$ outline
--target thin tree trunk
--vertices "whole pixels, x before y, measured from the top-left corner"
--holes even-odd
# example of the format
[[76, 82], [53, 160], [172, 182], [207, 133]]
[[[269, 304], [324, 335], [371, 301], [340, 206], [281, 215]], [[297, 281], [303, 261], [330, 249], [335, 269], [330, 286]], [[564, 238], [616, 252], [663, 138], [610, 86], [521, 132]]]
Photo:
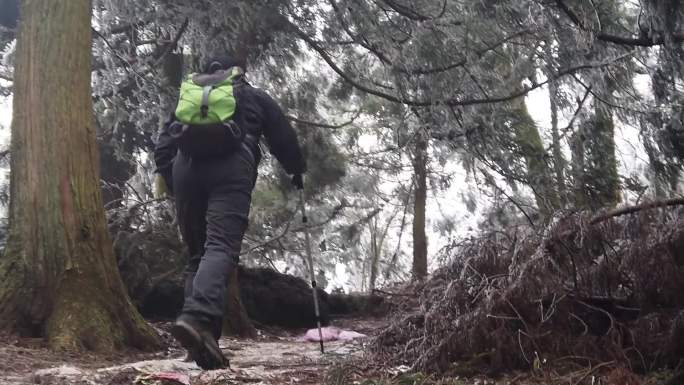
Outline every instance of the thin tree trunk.
[[415, 186], [414, 193], [414, 209], [413, 232], [413, 253], [412, 276], [413, 280], [423, 281], [427, 276], [427, 237], [425, 229], [426, 225], [427, 176], [427, 166], [428, 162], [427, 149], [427, 140], [421, 136], [416, 143], [413, 162], [414, 172], [414, 182]]
[[564, 207], [567, 203], [567, 194], [565, 182], [565, 170], [566, 164], [565, 159], [562, 153], [560, 135], [558, 124], [557, 85], [555, 81], [549, 82], [549, 93], [551, 117], [552, 151], [555, 177], [560, 207]]
[[585, 131], [586, 123], [579, 126], [572, 136], [570, 141], [570, 145], [572, 156], [572, 164], [573, 194], [574, 206], [582, 208], [587, 206], [588, 202], [587, 195], [585, 191], [585, 181], [586, 177], [585, 172], [585, 142], [586, 138]]
[[377, 216], [373, 218], [373, 224], [370, 228], [371, 233], [373, 253], [371, 263], [371, 274], [369, 288], [369, 293], [376, 289], [376, 282], [379, 274], [380, 264], [385, 246], [385, 242], [391, 225], [398, 213], [396, 209], [390, 216], [384, 224], [382, 228], [379, 228], [378, 220]]
[[127, 347], [146, 349], [157, 348], [160, 344], [158, 336], [144, 321], [130, 301], [120, 278], [107, 229], [99, 184], [98, 158], [90, 86], [91, 42], [91, 2], [87, 0], [23, 0], [21, 4], [22, 21], [20, 27], [14, 88], [14, 117], [12, 127], [10, 230], [6, 253], [0, 260], [0, 327], [46, 337], [49, 348], [76, 350], [84, 349], [106, 352]]
[[371, 292], [375, 289], [375, 285], [377, 277], [378, 269], [378, 265], [380, 257], [380, 253], [378, 245], [378, 220], [376, 215], [371, 221], [369, 225], [369, 229], [371, 238], [370, 242], [371, 246], [370, 273], [368, 290]]

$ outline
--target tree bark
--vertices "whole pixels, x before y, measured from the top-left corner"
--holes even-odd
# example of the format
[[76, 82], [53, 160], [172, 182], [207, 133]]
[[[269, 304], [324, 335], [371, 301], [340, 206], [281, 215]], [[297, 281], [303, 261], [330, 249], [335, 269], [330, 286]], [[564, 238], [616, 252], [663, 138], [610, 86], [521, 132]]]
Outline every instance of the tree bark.
[[369, 225], [369, 230], [371, 237], [371, 250], [370, 273], [369, 286], [368, 290], [371, 294], [376, 288], [377, 279], [380, 272], [380, 264], [385, 248], [385, 243], [391, 225], [399, 211], [395, 209], [381, 226], [378, 216], [374, 216]]
[[98, 157], [90, 87], [91, 43], [91, 2], [86, 0], [21, 1], [21, 21], [18, 41], [12, 133], [10, 228], [6, 253], [0, 260], [0, 327], [43, 336], [51, 349], [79, 350], [83, 349], [104, 352], [130, 347], [152, 349], [160, 346], [159, 337], [145, 322], [130, 301], [120, 278], [107, 229], [99, 184]]
[[380, 252], [378, 244], [378, 220], [377, 216], [370, 220], [369, 224], [370, 240], [370, 249], [371, 253], [370, 258], [370, 266], [368, 291], [372, 293], [375, 288], [376, 280], [377, 280], [378, 266], [380, 258]]
[[[618, 171], [615, 140], [614, 135], [614, 122], [611, 112], [596, 104], [595, 111], [595, 118], [593, 124], [591, 161], [594, 166], [594, 176], [593, 180], [596, 184], [595, 198], [599, 198], [597, 202], [602, 206], [606, 206], [613, 207], [620, 202], [620, 183]], [[593, 204], [592, 207], [598, 207]]]
[[554, 170], [559, 201], [559, 205], [561, 208], [566, 206], [567, 200], [567, 196], [565, 174], [566, 162], [562, 152], [560, 131], [558, 125], [558, 112], [557, 97], [558, 99], [557, 84], [556, 80], [549, 83], [549, 93], [551, 116], [552, 149]]
[[413, 232], [413, 252], [412, 275], [413, 280], [422, 281], [427, 277], [427, 237], [425, 229], [426, 225], [427, 176], [427, 166], [428, 162], [427, 149], [427, 141], [424, 137], [420, 136], [415, 146], [413, 163], [414, 173], [414, 209]]
[[526, 164], [528, 184], [532, 188], [539, 211], [543, 218], [548, 218], [560, 205], [557, 191], [554, 187], [554, 180], [551, 169], [546, 160], [547, 154], [537, 127], [534, 121], [530, 115], [524, 101], [520, 100], [514, 108], [514, 117], [515, 121], [514, 126], [516, 140]]
[[228, 285], [228, 294], [226, 298], [226, 313], [223, 322], [223, 334], [236, 336], [246, 338], [257, 338], [257, 332], [250, 319], [242, 302], [240, 294], [238, 278], [238, 269], [236, 268], [230, 274]]
[[576, 207], [581, 208], [597, 209], [605, 207], [614, 207], [620, 200], [620, 182], [618, 173], [614, 134], [614, 123], [611, 113], [596, 104], [594, 116], [589, 120], [583, 123], [579, 129], [575, 132], [572, 138], [574, 191], [574, 203]]

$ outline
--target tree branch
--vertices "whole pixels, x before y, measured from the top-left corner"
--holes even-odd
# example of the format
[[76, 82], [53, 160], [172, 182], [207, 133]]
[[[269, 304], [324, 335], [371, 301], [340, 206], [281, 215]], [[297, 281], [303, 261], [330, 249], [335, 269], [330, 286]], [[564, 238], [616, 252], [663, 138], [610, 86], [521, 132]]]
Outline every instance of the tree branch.
[[602, 97], [592, 90], [592, 86], [588, 85], [576, 76], [577, 75], [572, 74], [572, 76], [580, 85], [586, 89], [588, 93], [592, 95], [595, 99], [604, 104], [612, 108], [618, 109], [631, 112], [637, 114], [645, 115], [648, 114], [646, 111], [637, 110], [629, 107], [625, 107], [611, 102]]
[[[185, 19], [174, 37], [162, 52], [152, 58], [153, 62], [142, 73], [135, 72], [136, 75], [141, 78], [153, 71], [159, 65], [166, 55], [173, 51], [177, 46], [180, 39], [187, 29], [190, 20], [186, 17]], [[128, 78], [128, 80], [123, 82], [117, 89], [102, 95], [97, 95], [92, 98], [96, 101], [100, 99], [111, 97], [128, 89], [134, 85], [132, 78]]]
[[583, 98], [579, 101], [578, 106], [569, 122], [563, 131], [564, 133], [570, 130], [574, 124], [574, 122], [577, 118], [581, 112], [585, 103], [592, 91], [592, 86], [589, 86], [585, 91]]
[[336, 73], [344, 80], [359, 90], [367, 93], [396, 103], [419, 107], [423, 107], [440, 104], [451, 106], [464, 106], [497, 103], [510, 101], [526, 95], [533, 90], [540, 88], [544, 86], [551, 81], [573, 74], [582, 70], [600, 68], [611, 65], [616, 62], [632, 55], [630, 53], [626, 54], [614, 59], [601, 63], [590, 63], [567, 68], [558, 72], [553, 76], [543, 82], [528, 86], [523, 87], [522, 90], [503, 96], [496, 97], [464, 99], [452, 98], [440, 100], [420, 100], [410, 99], [404, 96], [393, 95], [365, 85], [347, 73], [336, 64], [329, 53], [324, 50], [316, 41], [303, 31], [289, 21], [287, 21], [292, 30], [314, 50], [329, 66]]
[[[116, 58], [122, 63], [124, 67], [130, 68], [131, 67], [131, 63], [120, 55], [116, 49], [107, 39], [103, 34], [93, 27], [91, 27], [91, 30], [94, 36], [99, 37], [109, 49]], [[102, 66], [103, 66], [104, 69], [104, 63]]]
[[[626, 37], [609, 34], [601, 31], [594, 36], [599, 40], [620, 45], [624, 45], [637, 47], [651, 47], [665, 44], [665, 39], [662, 37], [655, 38], [651, 36], [641, 36], [637, 38], [633, 37]], [[574, 11], [562, 0], [556, 0], [557, 5], [580, 30], [586, 31], [588, 30]], [[674, 36], [675, 42], [679, 43], [684, 42], [684, 35], [680, 34]]]
[[146, 19], [134, 22], [116, 25], [105, 31], [109, 35], [113, 35], [128, 32], [131, 28], [143, 26], [147, 24], [151, 21], [151, 17]]
[[322, 123], [313, 122], [300, 119], [296, 117], [288, 115], [287, 118], [291, 121], [301, 124], [320, 128], [333, 129], [339, 129], [345, 127], [354, 123], [357, 118], [361, 115], [362, 111], [360, 109], [351, 120], [340, 124], [334, 125]]
[[306, 229], [312, 229], [323, 226], [335, 219], [343, 209], [349, 207], [346, 202], [341, 202], [340, 204], [333, 208], [332, 212], [326, 220], [322, 222], [309, 225], [302, 225], [291, 230], [292, 221], [297, 214], [293, 214], [287, 222], [284, 230], [280, 232], [281, 233], [251, 247], [247, 250], [240, 253], [240, 255], [245, 255], [253, 252], [259, 249], [262, 249], [273, 243], [279, 242], [291, 232], [295, 233], [303, 231]]
[[372, 53], [382, 62], [389, 65], [393, 65], [392, 64], [391, 60], [383, 53], [379, 51], [379, 49], [371, 44], [365, 36], [361, 35], [355, 35], [345, 21], [344, 16], [342, 12], [337, 4], [335, 0], [328, 0], [335, 13], [337, 19], [343, 29], [346, 33], [354, 42], [367, 50]]
[[435, 17], [427, 16], [421, 14], [415, 10], [409, 7], [399, 4], [392, 0], [383, 0], [382, 2], [386, 4], [389, 8], [398, 14], [411, 20], [416, 21], [424, 21], [433, 20], [442, 17], [446, 11], [447, 1], [443, 0], [442, 9], [438, 16]]
[[611, 218], [650, 209], [672, 206], [679, 206], [684, 205], [684, 198], [674, 198], [666, 200], [646, 203], [640, 205], [634, 206], [625, 207], [613, 210], [603, 214], [594, 217], [589, 223], [593, 225], [607, 220]]
[[281, 232], [281, 233], [266, 240], [251, 247], [247, 250], [240, 253], [240, 255], [246, 255], [251, 253], [257, 250], [265, 247], [272, 243], [276, 242], [285, 237], [289, 232], [292, 222], [294, 218], [293, 214], [287, 222], [285, 228]]
[[[440, 67], [429, 68], [399, 69], [399, 72], [406, 74], [417, 75], [429, 75], [448, 71], [466, 65], [468, 61], [465, 58], [451, 64]], [[490, 45], [475, 52], [475, 54], [479, 59], [486, 53], [493, 50], [515, 38], [529, 32], [530, 31], [526, 29], [505, 37]]]
[[154, 68], [158, 66], [167, 54], [168, 54], [177, 48], [178, 43], [180, 39], [187, 29], [189, 22], [189, 18], [186, 17], [184, 21], [177, 32], [173, 40], [167, 45], [165, 49], [156, 59], [152, 67]]
[[508, 194], [506, 192], [503, 188], [499, 187], [492, 177], [489, 173], [487, 173], [484, 169], [480, 168], [480, 171], [491, 186], [492, 186], [506, 197], [524, 216], [527, 220], [530, 225], [533, 229], [537, 227], [534, 222], [530, 216], [525, 210], [519, 202], [518, 202], [512, 197]]

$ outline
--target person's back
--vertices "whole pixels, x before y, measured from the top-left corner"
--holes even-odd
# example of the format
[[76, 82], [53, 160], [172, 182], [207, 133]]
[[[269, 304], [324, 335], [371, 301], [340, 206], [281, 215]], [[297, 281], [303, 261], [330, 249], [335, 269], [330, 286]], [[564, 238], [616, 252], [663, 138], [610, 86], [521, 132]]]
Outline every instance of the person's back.
[[[190, 258], [186, 272], [185, 301], [182, 313], [172, 328], [172, 334], [188, 351], [197, 364], [206, 370], [224, 367], [227, 363], [216, 342], [220, 336], [228, 278], [232, 269], [237, 267], [242, 239], [246, 230], [251, 198], [261, 157], [259, 138], [263, 135], [272, 153], [288, 173], [294, 175], [293, 182], [297, 188], [303, 188], [301, 175], [305, 172], [306, 166], [295, 132], [279, 106], [267, 93], [248, 84], [243, 75], [234, 76], [232, 84], [236, 108], [231, 119], [246, 134], [235, 148], [228, 148], [223, 153], [206, 156], [199, 149], [188, 150], [183, 145], [183, 136], [193, 128], [185, 126], [179, 131], [176, 115], [161, 131], [155, 149], [155, 160], [158, 172], [175, 198], [178, 221], [184, 241], [188, 247]], [[241, 73], [238, 64], [229, 57], [217, 57], [209, 60], [202, 73], [209, 75], [226, 71]], [[206, 87], [203, 101], [208, 100], [211, 87]]]

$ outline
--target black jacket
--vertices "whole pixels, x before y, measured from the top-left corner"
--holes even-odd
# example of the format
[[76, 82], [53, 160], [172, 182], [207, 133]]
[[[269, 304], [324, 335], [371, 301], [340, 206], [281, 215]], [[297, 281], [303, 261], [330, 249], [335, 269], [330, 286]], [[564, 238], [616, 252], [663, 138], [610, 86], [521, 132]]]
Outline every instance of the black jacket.
[[[242, 76], [235, 81], [234, 91], [237, 104], [234, 121], [249, 134], [258, 139], [263, 135], [268, 143], [271, 152], [281, 164], [288, 174], [303, 174], [306, 170], [306, 164], [295, 132], [279, 105], [265, 92], [248, 84]], [[170, 136], [168, 129], [173, 119], [164, 125], [155, 146], [154, 153], [154, 158], [158, 172], [165, 178], [167, 184], [171, 185], [172, 165], [178, 149], [174, 139]], [[251, 150], [256, 154], [257, 164], [260, 158], [260, 150], [257, 143], [249, 143]]]

